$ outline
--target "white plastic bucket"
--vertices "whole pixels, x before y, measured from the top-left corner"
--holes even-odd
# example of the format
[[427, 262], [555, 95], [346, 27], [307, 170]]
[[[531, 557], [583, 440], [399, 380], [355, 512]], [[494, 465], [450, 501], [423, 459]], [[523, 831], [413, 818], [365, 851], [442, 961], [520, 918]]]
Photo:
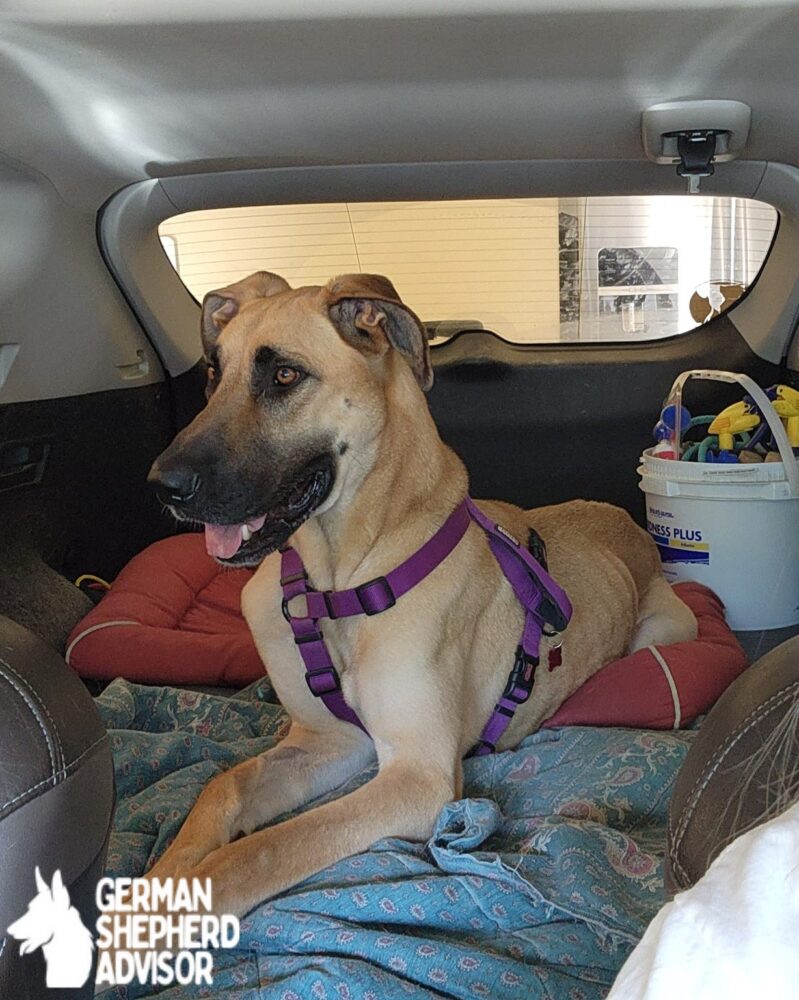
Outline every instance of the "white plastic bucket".
[[745, 375], [713, 370], [695, 370], [680, 374], [671, 391], [679, 393], [689, 377], [739, 383], [758, 405], [775, 437], [783, 462], [755, 464], [709, 464], [660, 459], [645, 450], [639, 470], [641, 490], [646, 494], [647, 527], [660, 549], [664, 572], [669, 581], [695, 580], [713, 589], [725, 603], [729, 625], [735, 630], [757, 630], [779, 628], [799, 623], [799, 468], [780, 419], [760, 387]]

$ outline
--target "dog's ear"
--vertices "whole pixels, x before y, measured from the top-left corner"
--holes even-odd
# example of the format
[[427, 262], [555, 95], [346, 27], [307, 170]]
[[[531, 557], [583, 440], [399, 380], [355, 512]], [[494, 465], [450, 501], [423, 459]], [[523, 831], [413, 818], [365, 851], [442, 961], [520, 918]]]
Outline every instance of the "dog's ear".
[[210, 291], [204, 296], [202, 308], [201, 330], [204, 351], [208, 355], [221, 332], [246, 303], [290, 290], [289, 284], [281, 277], [270, 272], [259, 271], [240, 281], [221, 289]]
[[35, 880], [37, 893], [40, 893], [51, 890], [42, 876], [39, 867], [35, 866]]
[[363, 353], [382, 354], [390, 345], [403, 356], [411, 368], [421, 389], [426, 392], [433, 384], [433, 376], [428, 339], [422, 322], [401, 300], [392, 283], [382, 275], [350, 274], [333, 279], [325, 289], [330, 320], [344, 339]]
[[60, 869], [56, 869], [53, 876], [52, 883], [52, 895], [55, 905], [62, 909], [68, 910], [70, 906], [70, 900], [68, 892], [64, 885]]

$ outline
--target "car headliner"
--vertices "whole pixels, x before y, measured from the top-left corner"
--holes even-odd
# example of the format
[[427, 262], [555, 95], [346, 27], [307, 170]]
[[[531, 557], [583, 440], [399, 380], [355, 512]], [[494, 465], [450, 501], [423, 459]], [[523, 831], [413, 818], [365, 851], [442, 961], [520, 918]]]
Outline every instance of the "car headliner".
[[648, 0], [566, 0], [436, 3], [433, 17], [428, 1], [340, 0], [334, 6], [324, 0], [225, 0], [221, 3], [144, 0], [117, 10], [105, 0], [11, 0], [0, 15], [0, 153], [45, 175], [68, 202], [95, 208], [123, 185], [144, 178], [245, 167], [498, 159], [643, 159], [639, 131], [641, 109], [653, 103], [681, 98], [736, 98], [753, 106], [753, 127], [746, 158], [799, 163], [799, 126], [794, 112], [795, 40], [799, 32], [799, 10], [794, 2], [761, 3], [745, 0], [665, 4]]

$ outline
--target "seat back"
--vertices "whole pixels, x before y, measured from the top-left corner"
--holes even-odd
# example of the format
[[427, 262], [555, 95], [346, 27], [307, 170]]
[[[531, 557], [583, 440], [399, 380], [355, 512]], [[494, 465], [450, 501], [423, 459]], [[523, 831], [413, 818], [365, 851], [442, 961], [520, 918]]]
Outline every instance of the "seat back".
[[[109, 740], [96, 707], [81, 681], [54, 650], [26, 629], [0, 615], [0, 996], [24, 1000], [52, 996], [46, 984], [46, 962], [41, 939], [47, 936], [38, 912], [34, 915], [30, 905], [40, 894], [50, 892], [57, 870], [70, 898], [67, 905], [61, 892], [59, 904], [76, 908], [84, 926], [93, 933], [97, 917], [94, 899], [96, 883], [102, 875], [114, 808], [114, 771]], [[91, 998], [94, 990], [94, 964], [85, 984], [58, 991], [60, 997]], [[27, 939], [27, 954], [20, 954]], [[71, 924], [78, 919], [70, 913]]]
[[766, 654], [734, 681], [709, 713], [678, 774], [669, 810], [666, 886], [671, 894], [692, 886], [727, 845], [739, 835], [777, 815], [799, 798], [799, 635]]

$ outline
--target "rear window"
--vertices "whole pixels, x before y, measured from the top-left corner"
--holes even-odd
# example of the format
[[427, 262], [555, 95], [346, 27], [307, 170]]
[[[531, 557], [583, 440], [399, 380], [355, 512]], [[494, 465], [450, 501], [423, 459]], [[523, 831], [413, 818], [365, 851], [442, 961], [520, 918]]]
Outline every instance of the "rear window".
[[192, 294], [199, 300], [211, 289], [224, 286], [260, 269], [275, 271], [294, 285], [323, 284], [338, 273], [378, 272], [391, 278], [403, 299], [424, 319], [433, 340], [446, 338], [461, 330], [485, 328], [517, 343], [640, 341], [667, 337], [690, 330], [730, 307], [754, 282], [765, 260], [777, 226], [777, 212], [770, 206], [749, 199], [693, 196], [483, 200], [276, 205], [191, 212], [163, 222], [158, 230], [167, 256]]

